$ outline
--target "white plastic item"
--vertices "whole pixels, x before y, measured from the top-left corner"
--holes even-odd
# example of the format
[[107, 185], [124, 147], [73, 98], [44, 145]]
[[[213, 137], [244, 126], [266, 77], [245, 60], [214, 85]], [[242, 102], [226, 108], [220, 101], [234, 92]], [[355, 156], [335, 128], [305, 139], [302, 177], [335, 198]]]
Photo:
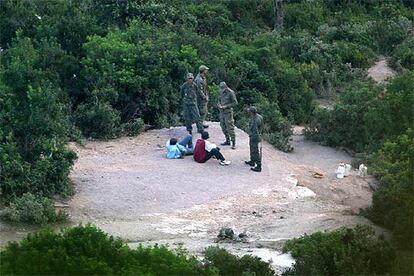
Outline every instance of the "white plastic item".
[[365, 164], [360, 164], [359, 169], [359, 176], [364, 177], [367, 175], [367, 166], [363, 165]]
[[340, 163], [335, 173], [336, 173], [336, 177], [339, 179], [345, 178], [344, 177], [345, 173], [346, 169], [345, 170], [345, 165], [344, 163]]
[[351, 169], [351, 165], [349, 164], [345, 164], [345, 171], [344, 175], [345, 177], [350, 175]]

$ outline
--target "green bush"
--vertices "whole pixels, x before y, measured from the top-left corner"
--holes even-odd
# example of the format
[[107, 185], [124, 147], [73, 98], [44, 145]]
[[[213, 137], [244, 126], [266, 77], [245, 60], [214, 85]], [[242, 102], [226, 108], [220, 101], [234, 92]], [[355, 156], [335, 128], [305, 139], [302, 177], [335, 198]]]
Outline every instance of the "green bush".
[[411, 38], [405, 41], [401, 44], [396, 47], [395, 48], [392, 53], [391, 60], [391, 64], [395, 69], [400, 70], [403, 68], [409, 69], [410, 70], [414, 70], [414, 38], [411, 37]]
[[217, 268], [220, 275], [274, 275], [275, 273], [268, 263], [264, 262], [257, 257], [246, 255], [240, 258], [229, 253], [224, 249], [217, 247], [212, 246], [205, 249], [203, 253], [205, 257], [204, 261], [207, 267]]
[[319, 26], [325, 21], [327, 15], [322, 3], [318, 1], [310, 2], [305, 2], [300, 3], [296, 3], [289, 5], [285, 5], [285, 25], [288, 30], [303, 30], [316, 31]]
[[282, 116], [277, 105], [278, 104], [265, 102], [257, 105], [258, 110], [264, 119], [264, 125], [263, 134], [264, 138], [277, 148], [285, 152], [289, 152], [294, 149], [289, 145], [289, 140], [292, 134], [292, 126], [289, 120]]
[[285, 275], [386, 275], [390, 273], [395, 259], [395, 253], [388, 243], [384, 240], [378, 239], [373, 230], [366, 226], [358, 226], [353, 229], [342, 228], [333, 232], [325, 233], [319, 232], [299, 238], [287, 241], [283, 249], [284, 252], [290, 252], [295, 259], [295, 266], [282, 274]]
[[6, 221], [19, 222], [25, 222], [37, 224], [42, 224], [65, 221], [67, 219], [67, 215], [63, 211], [55, 212], [53, 200], [45, 197], [39, 196], [30, 193], [26, 193], [12, 202], [11, 202], [9, 206], [4, 208], [0, 213], [0, 217]]
[[412, 97], [412, 91], [414, 91], [414, 72], [407, 71], [403, 74], [393, 79], [387, 87], [386, 93], [382, 91], [381, 87], [376, 86], [372, 83], [364, 82], [356, 82], [352, 83], [347, 87], [332, 111], [318, 109], [314, 111], [313, 119], [306, 128], [305, 134], [307, 138], [332, 146], [342, 146], [360, 152], [366, 151], [371, 152], [378, 150], [385, 140], [396, 137], [414, 124], [414, 119], [412, 115], [412, 106], [414, 106], [414, 97]]
[[57, 194], [64, 196], [69, 196], [72, 192], [72, 186], [69, 184], [68, 177], [70, 170], [76, 157], [75, 153], [52, 143], [52, 144], [42, 148], [51, 150], [40, 152], [36, 160], [29, 162], [25, 160], [23, 156], [19, 151], [16, 143], [12, 135], [10, 135], [4, 138], [4, 142], [0, 143], [0, 185], [1, 195], [3, 203], [7, 203], [21, 196], [26, 193], [31, 193], [49, 198]]
[[30, 193], [51, 198], [54, 194], [67, 195], [72, 191], [68, 181], [68, 175], [77, 155], [66, 147], [69, 125], [67, 113], [69, 109], [63, 92], [57, 85], [56, 75], [39, 67], [41, 63], [41, 52], [35, 48], [31, 40], [18, 34], [11, 47], [1, 53], [2, 57], [2, 65], [0, 69], [0, 86], [3, 90], [0, 94], [0, 123], [1, 127], [0, 136], [0, 186], [2, 203], [7, 204], [26, 193]]
[[122, 132], [124, 135], [131, 136], [136, 136], [143, 132], [144, 130], [144, 123], [142, 119], [140, 118], [135, 118], [137, 119], [133, 119], [128, 122], [124, 124], [122, 124]]
[[131, 249], [119, 239], [115, 239], [91, 225], [67, 228], [60, 233], [56, 233], [49, 229], [45, 229], [39, 232], [29, 235], [19, 243], [13, 242], [0, 252], [2, 263], [0, 269], [1, 275], [22, 275], [33, 274], [38, 275], [42, 274], [53, 275], [240, 275], [245, 272], [255, 273], [255, 275], [275, 275], [269, 264], [262, 261], [258, 257], [246, 256], [240, 258], [230, 254], [226, 251], [217, 247], [211, 247], [205, 250], [203, 262], [198, 261], [196, 257], [190, 255], [182, 248], [171, 250], [164, 246], [145, 247], [141, 246], [135, 249]]
[[414, 236], [414, 181], [413, 183], [414, 175], [413, 171], [414, 165], [414, 131], [411, 129], [394, 140], [387, 141], [380, 150], [369, 157], [371, 167], [370, 172], [376, 176], [380, 182], [380, 189], [374, 193], [372, 206], [368, 209], [368, 217], [377, 223], [383, 225], [394, 233], [394, 237], [402, 248], [412, 249]]
[[104, 103], [96, 103], [80, 104], [75, 114], [75, 119], [77, 124], [82, 131], [85, 136], [96, 138], [113, 138], [119, 133], [120, 123], [120, 117], [119, 112], [115, 110], [108, 103], [102, 102]]

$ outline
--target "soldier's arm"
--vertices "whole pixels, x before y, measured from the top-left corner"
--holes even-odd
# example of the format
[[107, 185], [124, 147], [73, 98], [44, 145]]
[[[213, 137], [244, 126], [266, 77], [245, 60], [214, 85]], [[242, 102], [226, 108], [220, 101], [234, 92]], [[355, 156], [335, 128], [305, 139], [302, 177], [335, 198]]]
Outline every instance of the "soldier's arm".
[[203, 99], [205, 100], [207, 99], [207, 95], [206, 95], [204, 90], [203, 92], [203, 84], [201, 80], [199, 79], [195, 81], [195, 85], [197, 89], [196, 88], [197, 93], [197, 97], [198, 96]]
[[238, 103], [237, 99], [235, 95], [235, 93], [236, 92], [232, 91], [230, 92], [231, 102], [231, 103], [227, 105], [226, 104], [226, 108], [231, 108], [235, 107]]
[[263, 118], [261, 117], [259, 117], [258, 124], [258, 128], [257, 126], [258, 130], [258, 134], [262, 134], [264, 125], [263, 122]]

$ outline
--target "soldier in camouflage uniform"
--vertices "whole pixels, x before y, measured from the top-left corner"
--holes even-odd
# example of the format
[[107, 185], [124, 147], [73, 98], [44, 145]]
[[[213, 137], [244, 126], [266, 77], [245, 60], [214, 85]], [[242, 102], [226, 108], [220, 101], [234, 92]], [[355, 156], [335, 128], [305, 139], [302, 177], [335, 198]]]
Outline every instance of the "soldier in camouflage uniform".
[[257, 109], [253, 106], [248, 109], [250, 115], [249, 128], [248, 128], [250, 152], [250, 161], [245, 161], [246, 164], [252, 166], [251, 170], [257, 172], [261, 172], [262, 166], [262, 150], [261, 146], [259, 152], [259, 142], [260, 144], [262, 139], [263, 121], [263, 117], [257, 113]]
[[180, 90], [183, 103], [183, 114], [186, 127], [190, 135], [192, 134], [192, 123], [196, 123], [198, 132], [201, 133], [203, 132], [203, 127], [199, 112], [197, 105], [197, 88], [193, 81], [194, 81], [194, 77], [192, 73], [187, 73], [187, 81], [181, 86]]
[[232, 149], [236, 149], [236, 143], [234, 126], [233, 109], [238, 103], [234, 91], [227, 86], [225, 82], [221, 82], [219, 86], [220, 87], [220, 91], [218, 107], [220, 112], [220, 125], [225, 136], [226, 141], [220, 145], [230, 145], [231, 140]]
[[[196, 77], [195, 80], [195, 84], [196, 84], [198, 88], [197, 101], [198, 107], [200, 114], [202, 123], [204, 124], [205, 119], [208, 112], [208, 107], [209, 95], [207, 81], [206, 76], [209, 69], [207, 66], [203, 65], [202, 64], [199, 68], [199, 72]], [[203, 125], [204, 129], [208, 127], [208, 125]]]

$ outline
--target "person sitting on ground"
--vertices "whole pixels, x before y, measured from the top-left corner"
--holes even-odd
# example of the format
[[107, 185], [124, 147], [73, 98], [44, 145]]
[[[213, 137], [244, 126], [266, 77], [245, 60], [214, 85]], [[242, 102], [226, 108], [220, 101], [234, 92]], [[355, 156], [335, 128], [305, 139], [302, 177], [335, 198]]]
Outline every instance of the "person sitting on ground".
[[175, 138], [171, 138], [171, 139], [167, 141], [166, 145], [167, 153], [167, 158], [170, 159], [176, 159], [183, 158], [185, 154], [186, 155], [192, 155], [194, 151], [192, 143], [192, 136], [190, 135], [185, 136], [180, 142]]
[[231, 163], [230, 161], [226, 160], [220, 151], [220, 150], [215, 144], [208, 141], [209, 135], [208, 131], [203, 131], [201, 135], [201, 139], [198, 139], [195, 146], [194, 155], [194, 160], [199, 163], [204, 163], [214, 156], [216, 159], [220, 161], [220, 165], [230, 165]]

